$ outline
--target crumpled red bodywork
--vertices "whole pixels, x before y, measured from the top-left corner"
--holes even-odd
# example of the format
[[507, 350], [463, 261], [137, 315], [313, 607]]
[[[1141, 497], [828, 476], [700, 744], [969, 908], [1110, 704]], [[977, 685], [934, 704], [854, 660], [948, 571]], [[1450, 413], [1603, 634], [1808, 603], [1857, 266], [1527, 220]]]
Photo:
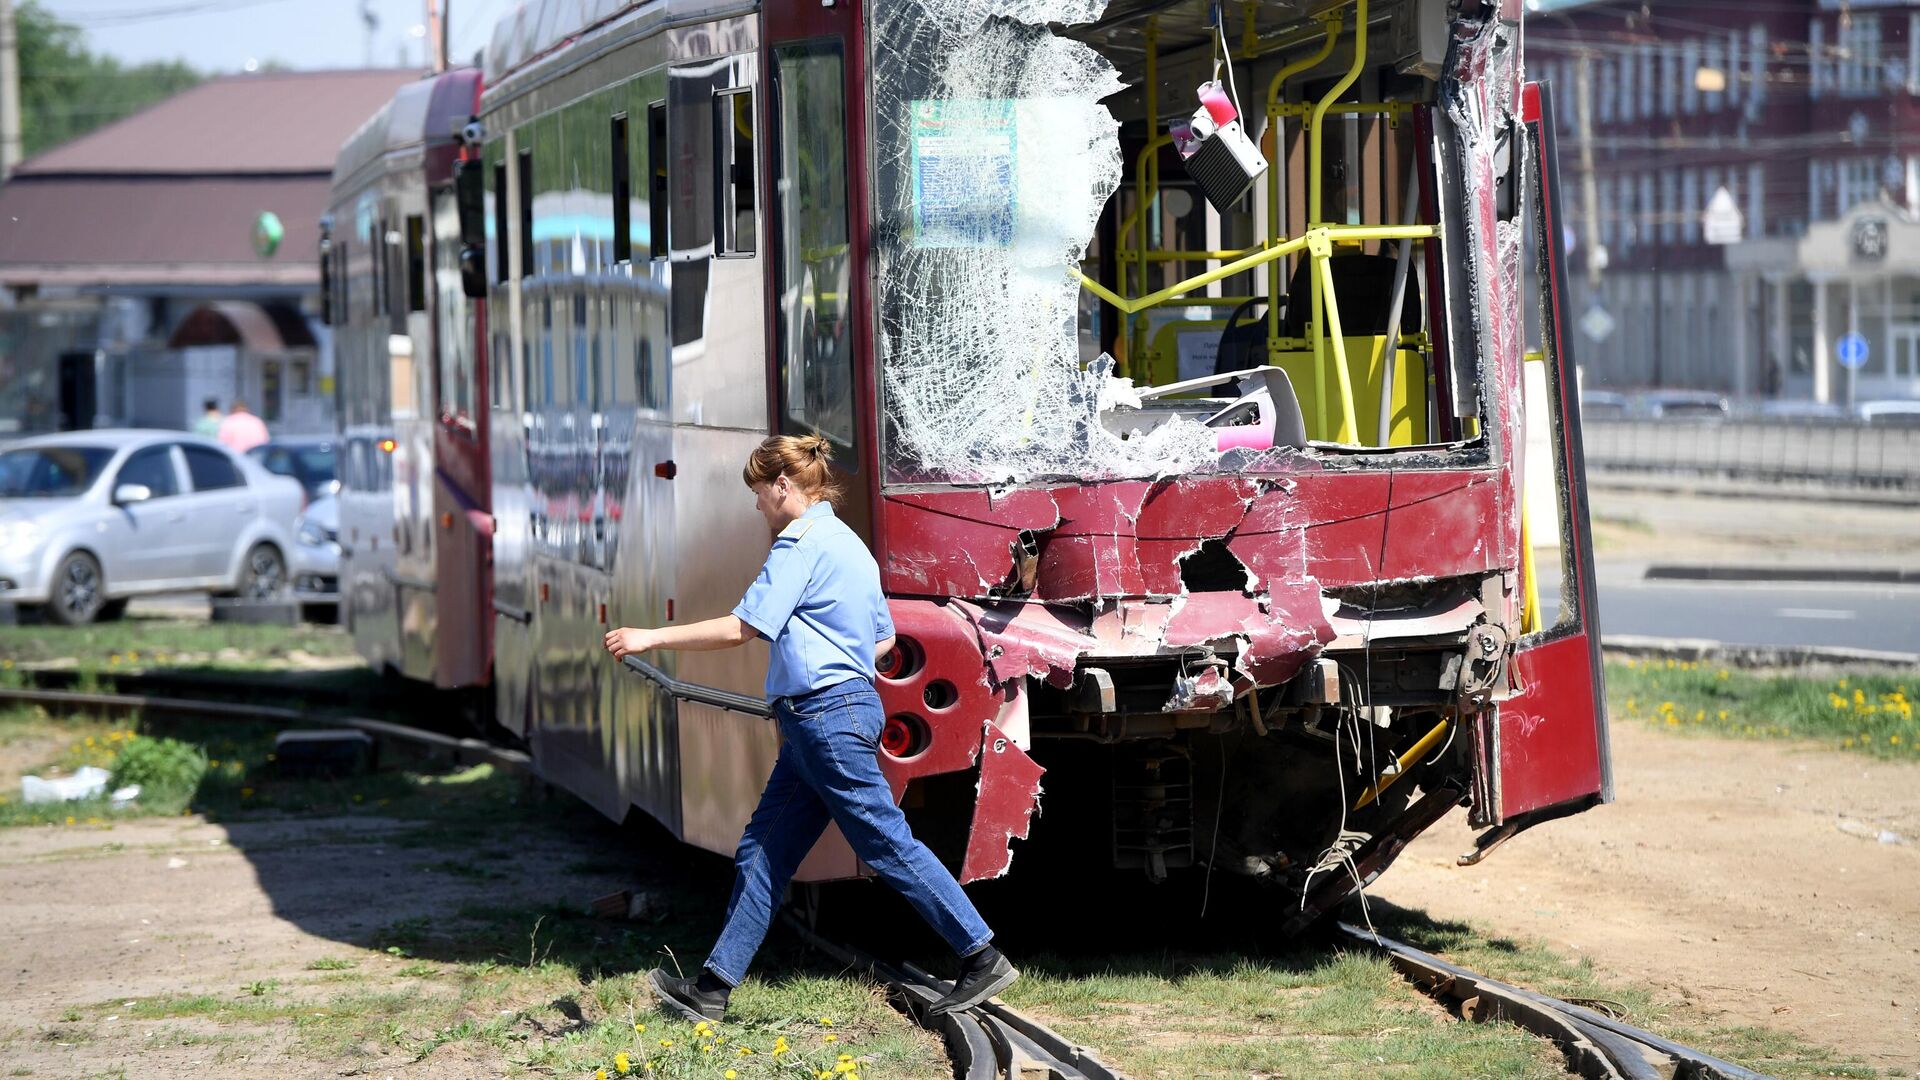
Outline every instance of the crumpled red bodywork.
[[[1262, 476], [1242, 474], [1020, 488], [1001, 493], [966, 488], [884, 494], [882, 574], [899, 634], [917, 645], [919, 667], [879, 681], [889, 713], [923, 717], [932, 734], [924, 753], [885, 764], [898, 791], [912, 778], [982, 766], [975, 830], [962, 880], [1005, 873], [1005, 838], [1022, 835], [1040, 796], [1039, 767], [1031, 763], [1023, 686], [1029, 677], [1066, 689], [1084, 664], [1104, 659], [1181, 655], [1210, 647], [1232, 666], [1195, 671], [1170, 688], [1169, 712], [1224, 708], [1250, 689], [1285, 684], [1336, 638], [1327, 588], [1386, 581], [1486, 573], [1513, 566], [1512, 543], [1499, 540], [1508, 490], [1493, 469], [1323, 470], [1303, 461], [1301, 470]], [[1216, 541], [1245, 569], [1243, 588], [1193, 592], [1183, 583], [1182, 562]], [[996, 739], [1002, 747], [983, 761], [982, 748]]]

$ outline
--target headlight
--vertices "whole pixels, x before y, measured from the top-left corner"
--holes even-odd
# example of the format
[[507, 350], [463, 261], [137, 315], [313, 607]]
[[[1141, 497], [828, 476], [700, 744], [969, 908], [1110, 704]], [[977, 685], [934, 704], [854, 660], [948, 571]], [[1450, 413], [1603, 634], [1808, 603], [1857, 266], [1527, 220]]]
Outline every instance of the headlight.
[[0, 522], [0, 550], [31, 547], [39, 538], [41, 531], [37, 523], [30, 520], [17, 520], [8, 522]]
[[317, 547], [326, 544], [326, 538], [323, 531], [317, 526], [303, 519], [297, 526], [297, 536], [300, 543], [307, 546]]

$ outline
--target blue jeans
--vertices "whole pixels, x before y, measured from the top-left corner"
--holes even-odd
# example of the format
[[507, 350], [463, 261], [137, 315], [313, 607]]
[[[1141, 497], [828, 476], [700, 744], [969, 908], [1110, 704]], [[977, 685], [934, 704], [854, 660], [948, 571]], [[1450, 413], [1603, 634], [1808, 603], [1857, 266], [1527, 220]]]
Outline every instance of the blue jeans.
[[884, 714], [877, 692], [867, 679], [854, 679], [795, 698], [775, 700], [774, 715], [784, 738], [775, 766], [735, 854], [737, 872], [724, 928], [704, 966], [729, 985], [739, 985], [763, 940], [773, 914], [793, 874], [831, 821], [837, 823], [856, 855], [905, 898], [950, 947], [964, 956], [985, 946], [993, 935], [953, 876], [913, 834], [880, 769], [877, 758]]

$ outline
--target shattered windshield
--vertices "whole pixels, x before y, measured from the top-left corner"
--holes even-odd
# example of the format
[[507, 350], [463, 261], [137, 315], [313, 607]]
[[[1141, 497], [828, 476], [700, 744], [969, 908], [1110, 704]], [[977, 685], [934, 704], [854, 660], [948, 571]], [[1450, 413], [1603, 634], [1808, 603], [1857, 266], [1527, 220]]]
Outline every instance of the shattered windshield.
[[1117, 121], [1101, 100], [1123, 88], [1116, 69], [1090, 46], [1055, 36], [1046, 25], [1087, 23], [1101, 16], [1106, 0], [892, 0], [874, 6], [875, 250], [880, 262], [878, 299], [889, 480], [991, 482], [1049, 476], [1139, 476], [1191, 469], [1215, 457], [1214, 433], [1190, 419], [1170, 422], [1129, 440], [1105, 429], [1099, 415], [1120, 390], [1101, 363], [1082, 368], [1075, 331], [1080, 287], [1071, 276], [1122, 173]]
[[[901, 0], [873, 6], [873, 246], [886, 482], [990, 485], [1058, 479], [1097, 480], [1288, 468], [1303, 450], [1458, 449], [1483, 462], [1488, 433], [1508, 422], [1504, 390], [1519, 359], [1509, 284], [1518, 258], [1509, 212], [1447, 215], [1482, 191], [1511, 191], [1516, 180], [1510, 134], [1518, 53], [1513, 27], [1492, 19], [1454, 40], [1460, 76], [1443, 80], [1438, 56], [1421, 72], [1383, 71], [1372, 89], [1282, 79], [1290, 54], [1263, 51], [1243, 61], [1237, 102], [1222, 102], [1219, 81], [1199, 87], [1199, 105], [1238, 117], [1235, 181], [1210, 191], [1220, 155], [1178, 157], [1198, 129], [1166, 118], [1193, 106], [1193, 88], [1155, 80], [1158, 104], [1141, 107], [1135, 41], [1141, 20], [1107, 17], [1105, 0]], [[1357, 43], [1334, 22], [1319, 72], [1344, 68]], [[1309, 164], [1306, 131], [1325, 131], [1326, 165]], [[1317, 128], [1306, 112], [1342, 102]], [[1275, 90], [1263, 109], [1255, 94], [1271, 80]], [[1122, 108], [1131, 155], [1122, 160]]]

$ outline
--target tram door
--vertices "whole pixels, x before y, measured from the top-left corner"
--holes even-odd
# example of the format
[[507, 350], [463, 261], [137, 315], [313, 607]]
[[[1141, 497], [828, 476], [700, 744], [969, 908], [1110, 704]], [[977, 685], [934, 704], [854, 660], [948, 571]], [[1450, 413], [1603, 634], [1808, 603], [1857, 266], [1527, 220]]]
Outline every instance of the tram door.
[[1534, 327], [1526, 370], [1528, 425], [1543, 425], [1543, 436], [1523, 464], [1530, 476], [1549, 468], [1553, 484], [1533, 485], [1533, 502], [1554, 501], [1553, 507], [1528, 506], [1526, 538], [1533, 556], [1526, 564], [1530, 612], [1511, 667], [1516, 694], [1500, 704], [1496, 722], [1498, 767], [1491, 771], [1493, 818], [1511, 830], [1613, 799], [1590, 532], [1565, 269], [1565, 254], [1549, 87], [1531, 83], [1525, 88], [1522, 113], [1531, 161], [1526, 195], [1530, 242], [1523, 254], [1523, 276], [1530, 279], [1528, 323]]
[[765, 204], [769, 207], [768, 293], [774, 300], [769, 326], [770, 430], [787, 433], [820, 432], [832, 442], [846, 495], [839, 514], [871, 544], [873, 540], [872, 492], [878, 461], [874, 412], [877, 399], [867, 378], [871, 354], [861, 311], [866, 310], [864, 244], [854, 242], [866, 216], [861, 211], [864, 141], [859, 132], [863, 60], [857, 3], [837, 6], [769, 5], [766, 12], [767, 155]]

